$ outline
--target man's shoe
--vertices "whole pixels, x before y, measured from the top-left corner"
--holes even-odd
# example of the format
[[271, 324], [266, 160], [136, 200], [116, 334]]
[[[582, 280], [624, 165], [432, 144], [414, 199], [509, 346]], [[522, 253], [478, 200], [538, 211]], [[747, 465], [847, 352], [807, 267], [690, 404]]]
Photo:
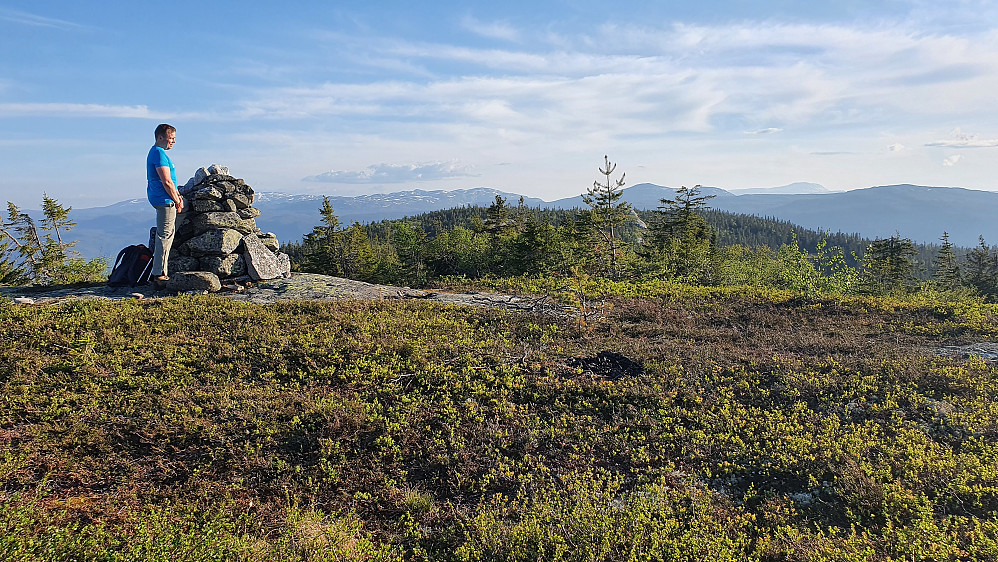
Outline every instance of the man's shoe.
[[169, 280], [169, 277], [165, 275], [150, 277], [150, 284], [154, 285], [156, 288], [160, 289], [164, 288]]

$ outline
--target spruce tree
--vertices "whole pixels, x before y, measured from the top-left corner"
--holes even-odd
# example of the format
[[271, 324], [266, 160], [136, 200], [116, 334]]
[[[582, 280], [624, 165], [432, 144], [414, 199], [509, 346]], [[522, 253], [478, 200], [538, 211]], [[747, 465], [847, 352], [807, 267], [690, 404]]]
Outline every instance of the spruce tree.
[[324, 195], [321, 207], [319, 209], [322, 224], [314, 227], [312, 231], [304, 236], [302, 245], [304, 256], [303, 271], [330, 275], [340, 275], [340, 270], [338, 257], [341, 252], [343, 234], [340, 221], [336, 215], [329, 197]]
[[869, 292], [876, 294], [899, 292], [906, 292], [913, 284], [916, 264], [914, 259], [917, 255], [917, 251], [912, 240], [905, 238], [901, 238], [898, 233], [886, 239], [877, 239], [870, 244], [863, 258], [863, 268], [861, 276], [861, 282], [864, 289]]
[[933, 262], [933, 268], [934, 270], [933, 279], [939, 288], [946, 290], [951, 290], [955, 289], [961, 285], [961, 276], [959, 263], [951, 242], [950, 243], [948, 233], [944, 231], [943, 235], [940, 239], [942, 244]]
[[708, 210], [707, 203], [714, 195], [702, 195], [700, 184], [690, 188], [683, 186], [678, 190], [675, 197], [661, 199], [648, 234], [644, 250], [645, 257], [653, 262], [658, 262], [663, 272], [670, 276], [683, 277], [693, 281], [702, 281], [709, 278], [710, 259], [717, 237], [701, 214]]
[[599, 172], [604, 176], [603, 183], [597, 179], [583, 197], [584, 202], [590, 207], [589, 220], [600, 237], [602, 245], [596, 249], [602, 255], [605, 251], [605, 271], [612, 277], [618, 277], [620, 273], [619, 264], [622, 251], [622, 245], [615, 232], [616, 228], [626, 222], [632, 215], [631, 204], [620, 201], [625, 176], [623, 172], [617, 180], [611, 178], [616, 168], [616, 164], [609, 161], [606, 154], [604, 166], [599, 168]]
[[[26, 269], [20, 264], [20, 260], [13, 255], [16, 253], [16, 241], [12, 242], [7, 236], [5, 231], [0, 238], [0, 285], [21, 285], [29, 282], [30, 278]], [[0, 228], [2, 228], [2, 223], [0, 223]]]
[[510, 207], [505, 198], [497, 194], [493, 203], [488, 207], [484, 221], [484, 228], [490, 232], [498, 234], [508, 229], [512, 226]]
[[376, 253], [373, 248], [366, 231], [360, 223], [354, 222], [351, 226], [341, 233], [341, 250], [338, 256], [338, 267], [341, 275], [351, 279], [373, 282], [375, 273], [378, 268]]
[[425, 231], [420, 227], [407, 221], [396, 221], [390, 230], [389, 238], [397, 260], [399, 270], [396, 276], [400, 283], [416, 287], [424, 285], [427, 280], [427, 271], [425, 265], [425, 253], [427, 246], [427, 236]]
[[998, 293], [998, 251], [986, 244], [985, 239], [980, 235], [979, 245], [968, 252], [964, 269], [965, 273], [964, 279], [966, 283], [973, 287], [982, 295], [993, 299]]
[[512, 247], [516, 269], [515, 274], [529, 274], [536, 275], [557, 269], [559, 264], [559, 248], [561, 244], [558, 229], [549, 223], [538, 219], [533, 216], [527, 216], [523, 228], [514, 241]]
[[69, 213], [73, 207], [64, 207], [58, 203], [55, 199], [49, 197], [43, 192], [43, 211], [44, 217], [42, 221], [44, 229], [55, 234], [58, 245], [67, 248], [76, 244], [74, 243], [64, 244], [61, 233], [72, 229], [77, 224], [69, 218]]
[[7, 239], [15, 246], [23, 266], [28, 272], [29, 277], [35, 278], [41, 271], [40, 256], [42, 245], [34, 220], [27, 213], [23, 213], [14, 203], [8, 201], [8, 217], [7, 222], [3, 223], [0, 228]]
[[48, 277], [59, 282], [64, 282], [68, 281], [62, 270], [63, 266], [70, 258], [69, 249], [75, 245], [76, 241], [68, 243], [63, 241], [62, 232], [71, 230], [76, 223], [68, 218], [72, 207], [63, 207], [54, 199], [43, 193], [43, 218], [41, 222], [45, 233], [41, 254], [41, 261], [42, 267]]
[[76, 245], [76, 241], [66, 242], [61, 235], [76, 225], [69, 217], [70, 207], [65, 207], [43, 193], [43, 217], [41, 224], [44, 236], [40, 235], [38, 226], [32, 217], [21, 211], [13, 202], [8, 202], [8, 220], [0, 224], [0, 283], [17, 282], [30, 282], [43, 285], [98, 281], [102, 279], [107, 265], [105, 258], [86, 260], [71, 248]]

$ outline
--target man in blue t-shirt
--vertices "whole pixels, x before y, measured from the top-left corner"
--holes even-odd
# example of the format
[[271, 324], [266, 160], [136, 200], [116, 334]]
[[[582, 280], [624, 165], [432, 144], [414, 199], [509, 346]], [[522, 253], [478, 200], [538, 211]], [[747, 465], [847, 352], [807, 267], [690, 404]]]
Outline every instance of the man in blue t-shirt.
[[156, 210], [156, 238], [152, 270], [150, 281], [161, 289], [169, 279], [167, 265], [175, 231], [176, 214], [184, 210], [184, 201], [178, 190], [175, 168], [172, 161], [166, 152], [174, 146], [176, 137], [176, 128], [166, 123], [158, 125], [155, 131], [155, 143], [148, 153], [146, 166], [147, 170], [147, 198]]

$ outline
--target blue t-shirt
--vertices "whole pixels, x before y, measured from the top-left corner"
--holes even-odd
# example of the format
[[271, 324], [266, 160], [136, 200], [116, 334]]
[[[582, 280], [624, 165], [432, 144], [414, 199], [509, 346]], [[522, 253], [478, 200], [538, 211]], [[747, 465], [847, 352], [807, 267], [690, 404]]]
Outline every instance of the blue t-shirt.
[[163, 148], [154, 145], [150, 150], [147, 157], [147, 197], [150, 203], [154, 206], [170, 204], [173, 200], [166, 191], [165, 187], [156, 170], [159, 167], [168, 167], [170, 171], [170, 177], [175, 187], [178, 187], [175, 169], [172, 161]]

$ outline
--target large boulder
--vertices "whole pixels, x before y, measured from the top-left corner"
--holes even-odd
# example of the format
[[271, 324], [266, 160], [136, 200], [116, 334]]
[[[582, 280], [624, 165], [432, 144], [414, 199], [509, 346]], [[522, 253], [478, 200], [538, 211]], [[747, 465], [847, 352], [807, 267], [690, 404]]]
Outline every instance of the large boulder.
[[171, 275], [175, 272], [183, 272], [196, 271], [200, 269], [199, 259], [172, 252], [168, 261], [167, 271]]
[[222, 191], [228, 196], [234, 193], [236, 189], [236, 185], [232, 182], [228, 180], [220, 180], [213, 183], [213, 187]]
[[206, 168], [202, 167], [195, 171], [194, 176], [189, 179], [187, 183], [178, 190], [182, 195], [186, 195], [197, 190], [199, 187], [210, 174]]
[[253, 232], [256, 227], [255, 219], [242, 219], [237, 212], [210, 212], [206, 213], [196, 214], [189, 221], [195, 234], [199, 234], [209, 230], [218, 229], [233, 229], [245, 234]]
[[184, 244], [188, 254], [195, 257], [200, 257], [212, 255], [224, 255], [233, 253], [241, 242], [243, 234], [236, 230], [229, 228], [219, 229], [208, 230], [188, 240]]
[[229, 182], [236, 186], [241, 181], [234, 177], [230, 175], [226, 174], [212, 174], [204, 179], [204, 185], [211, 185], [218, 184], [222, 182]]
[[188, 221], [184, 224], [176, 227], [176, 230], [173, 243], [173, 250], [182, 254], [187, 254], [185, 243], [196, 235], [193, 227], [190, 221]]
[[276, 255], [279, 264], [279, 268], [281, 272], [281, 276], [286, 277], [290, 276], [292, 265], [291, 259], [289, 255], [285, 253], [277, 253]]
[[209, 185], [201, 188], [196, 192], [195, 197], [198, 200], [204, 200], [221, 201], [224, 197], [224, 193], [214, 187]]
[[252, 234], [243, 237], [243, 254], [246, 264], [248, 275], [254, 280], [262, 280], [278, 278], [284, 275], [284, 265], [275, 254], [266, 248], [256, 235]]
[[254, 197], [252, 194], [248, 194], [237, 192], [228, 195], [227, 201], [230, 201], [234, 203], [237, 209], [244, 209], [248, 208], [252, 205]]
[[199, 269], [213, 273], [221, 278], [238, 277], [246, 274], [246, 263], [242, 254], [229, 254], [224, 256], [210, 256], [202, 257], [199, 261]]
[[273, 233], [269, 232], [264, 234], [259, 234], [257, 235], [263, 245], [273, 252], [278, 252], [280, 245], [277, 236]]
[[191, 205], [191, 210], [197, 213], [218, 212], [227, 212], [236, 209], [232, 209], [223, 201], [219, 201], [207, 199], [195, 199]]
[[193, 271], [189, 272], [183, 272], [171, 273], [166, 284], [166, 289], [170, 291], [179, 292], [186, 292], [190, 291], [199, 292], [218, 292], [221, 288], [221, 283], [219, 277], [213, 273], [202, 271]]
[[258, 208], [252, 207], [247, 207], [249, 208], [240, 209], [236, 212], [240, 217], [244, 219], [254, 219], [260, 216], [261, 212]]

